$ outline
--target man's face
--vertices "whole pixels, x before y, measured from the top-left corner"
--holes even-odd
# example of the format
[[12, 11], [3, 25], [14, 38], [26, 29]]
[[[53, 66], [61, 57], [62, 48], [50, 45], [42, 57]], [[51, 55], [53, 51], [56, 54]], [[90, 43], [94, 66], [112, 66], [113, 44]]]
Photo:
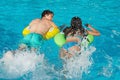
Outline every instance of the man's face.
[[45, 16], [48, 20], [52, 21], [53, 15], [54, 14], [50, 14]]

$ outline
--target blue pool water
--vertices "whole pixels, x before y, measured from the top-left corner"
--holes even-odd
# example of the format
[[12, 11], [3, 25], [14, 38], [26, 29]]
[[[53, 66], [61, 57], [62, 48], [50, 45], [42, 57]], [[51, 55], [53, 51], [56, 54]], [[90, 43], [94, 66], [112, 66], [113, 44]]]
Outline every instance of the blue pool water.
[[[0, 5], [0, 80], [119, 80], [120, 78], [120, 45], [120, 0], [53, 0], [55, 1], [46, 0], [1, 0]], [[16, 50], [18, 47], [19, 40], [23, 37], [21, 33], [24, 27], [27, 26], [32, 19], [39, 18], [41, 13], [44, 9], [49, 9], [53, 11], [55, 15], [53, 21], [59, 26], [63, 24], [69, 25], [70, 23], [70, 19], [74, 16], [78, 16], [82, 18], [83, 24], [88, 23], [90, 23], [95, 28], [100, 31], [101, 35], [99, 37], [95, 37], [94, 41], [89, 48], [85, 51], [82, 52], [85, 54], [83, 54], [71, 61], [67, 61], [66, 64], [59, 58], [59, 47], [56, 46], [53, 40], [54, 39], [51, 39], [45, 42], [40, 51], [38, 54], [27, 51], [28, 52], [16, 52], [18, 53], [22, 53], [17, 55], [14, 59], [15, 60], [7, 60], [6, 58], [6, 63], [7, 64], [3, 65], [2, 60], [3, 56], [6, 52], [7, 51], [12, 50]]]

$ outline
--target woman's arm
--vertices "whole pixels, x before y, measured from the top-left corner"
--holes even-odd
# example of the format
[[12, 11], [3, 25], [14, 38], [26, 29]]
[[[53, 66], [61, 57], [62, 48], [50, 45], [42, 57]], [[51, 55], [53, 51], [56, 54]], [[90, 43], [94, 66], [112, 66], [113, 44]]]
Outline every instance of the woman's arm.
[[99, 36], [100, 34], [100, 32], [92, 27], [89, 23], [87, 26], [87, 27], [91, 29], [86, 31], [89, 33], [88, 34], [94, 35], [95, 36]]
[[68, 37], [66, 40], [66, 42], [78, 42], [80, 40], [78, 38], [74, 37]]

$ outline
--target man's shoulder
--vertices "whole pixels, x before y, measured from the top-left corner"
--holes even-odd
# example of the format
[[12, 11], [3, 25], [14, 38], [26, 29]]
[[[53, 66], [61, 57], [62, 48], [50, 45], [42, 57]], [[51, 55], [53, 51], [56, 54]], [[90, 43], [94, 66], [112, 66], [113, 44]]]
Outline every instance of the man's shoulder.
[[32, 22], [39, 22], [41, 20], [39, 19], [36, 19], [32, 20]]
[[33, 21], [40, 21], [42, 19], [36, 18], [38, 19], [34, 19]]

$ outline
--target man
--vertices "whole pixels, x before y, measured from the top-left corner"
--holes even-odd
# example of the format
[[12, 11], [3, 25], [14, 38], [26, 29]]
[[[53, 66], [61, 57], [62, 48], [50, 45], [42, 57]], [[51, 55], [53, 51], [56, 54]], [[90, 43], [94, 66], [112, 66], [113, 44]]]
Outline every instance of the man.
[[54, 23], [53, 21], [52, 23], [52, 19], [54, 14], [52, 11], [48, 10], [44, 10], [41, 15], [41, 19], [36, 19], [31, 21], [33, 22], [30, 22], [29, 26], [30, 34], [29, 34], [23, 38], [20, 45], [20, 49], [22, 49], [26, 47], [28, 47], [39, 48], [41, 45], [43, 38], [44, 35], [48, 32], [51, 27], [57, 27]]

